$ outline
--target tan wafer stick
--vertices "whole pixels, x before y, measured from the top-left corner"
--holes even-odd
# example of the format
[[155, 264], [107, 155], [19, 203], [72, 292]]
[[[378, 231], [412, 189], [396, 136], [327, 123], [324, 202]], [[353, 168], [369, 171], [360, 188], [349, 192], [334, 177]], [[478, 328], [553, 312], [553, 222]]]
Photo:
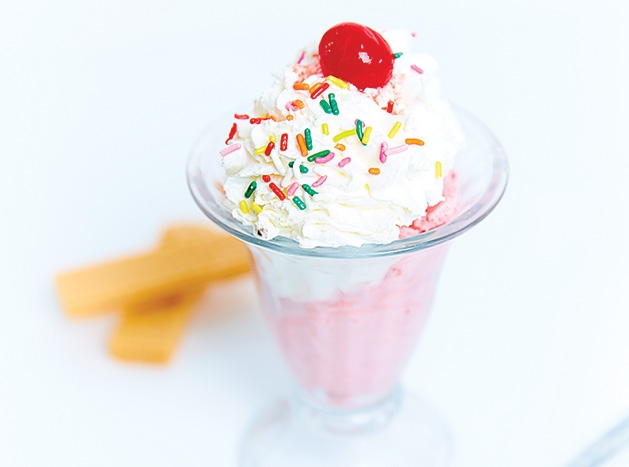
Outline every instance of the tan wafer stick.
[[118, 309], [147, 301], [154, 297], [173, 295], [204, 285], [211, 281], [233, 277], [249, 271], [247, 248], [239, 241], [227, 235], [218, 235], [208, 241], [202, 235], [203, 240], [178, 243], [173, 241], [169, 246], [150, 253], [133, 256], [91, 267], [61, 274], [57, 278], [57, 286], [61, 301], [68, 315], [74, 317], [89, 316], [104, 311]]
[[[168, 362], [184, 332], [188, 321], [201, 292], [197, 287], [175, 296], [160, 298], [125, 308], [122, 320], [112, 335], [110, 342], [110, 351], [114, 357], [122, 360], [158, 364], [163, 364]], [[200, 225], [188, 224], [177, 224], [169, 227], [163, 232], [160, 243], [160, 248], [170, 248], [193, 244], [209, 244], [224, 234]]]
[[125, 308], [122, 320], [112, 335], [109, 348], [112, 355], [120, 360], [152, 363], [165, 363], [169, 361], [185, 329], [195, 305], [202, 293], [202, 287], [182, 294], [161, 298]]

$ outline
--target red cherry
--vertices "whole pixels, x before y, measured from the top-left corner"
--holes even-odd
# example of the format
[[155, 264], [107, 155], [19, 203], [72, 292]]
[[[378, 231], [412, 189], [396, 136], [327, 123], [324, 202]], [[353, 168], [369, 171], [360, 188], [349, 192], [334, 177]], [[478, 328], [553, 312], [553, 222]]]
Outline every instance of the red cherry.
[[394, 60], [391, 48], [385, 39], [377, 32], [365, 26], [349, 22], [331, 27], [323, 36], [319, 44], [319, 53], [322, 72], [325, 76], [332, 75], [353, 84], [359, 89], [383, 87], [391, 78]]

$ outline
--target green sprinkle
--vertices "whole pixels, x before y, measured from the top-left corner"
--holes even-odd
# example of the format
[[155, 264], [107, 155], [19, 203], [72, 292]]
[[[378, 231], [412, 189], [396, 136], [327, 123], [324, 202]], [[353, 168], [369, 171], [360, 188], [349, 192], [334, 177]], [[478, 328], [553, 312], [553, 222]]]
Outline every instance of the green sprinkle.
[[301, 210], [305, 210], [306, 208], [306, 206], [299, 196], [295, 196], [292, 200], [297, 207]]
[[332, 112], [332, 110], [330, 106], [326, 100], [325, 99], [321, 99], [320, 104], [326, 114], [331, 114]]
[[335, 115], [339, 115], [339, 112], [338, 105], [335, 98], [335, 94], [333, 93], [329, 93], [328, 98], [329, 96], [330, 105], [332, 112]]
[[363, 123], [361, 120], [357, 120], [356, 123], [356, 133], [358, 137], [359, 141], [361, 141], [362, 143], [363, 135]]
[[294, 164], [294, 161], [290, 161], [288, 164], [289, 167], [292, 168]]
[[396, 52], [398, 53], [394, 53], [393, 56], [396, 59], [400, 58], [403, 54], [402, 52]]
[[327, 156], [331, 151], [329, 150], [323, 150], [312, 155], [308, 156], [307, 160], [310, 162], [314, 162], [316, 158], [319, 158]]
[[256, 181], [252, 181], [248, 187], [244, 195], [246, 199], [247, 198], [250, 198], [257, 186], [257, 185]]
[[318, 192], [313, 189], [310, 185], [306, 184], [302, 184], [302, 187], [306, 193], [307, 192], [310, 196], [313, 196], [317, 194]]
[[300, 165], [299, 170], [300, 168], [300, 172], [304, 174], [308, 172], [309, 170], [308, 168], [302, 165]]
[[306, 128], [304, 132], [305, 138], [306, 146], [308, 150], [312, 150], [312, 141], [311, 130], [308, 128]]

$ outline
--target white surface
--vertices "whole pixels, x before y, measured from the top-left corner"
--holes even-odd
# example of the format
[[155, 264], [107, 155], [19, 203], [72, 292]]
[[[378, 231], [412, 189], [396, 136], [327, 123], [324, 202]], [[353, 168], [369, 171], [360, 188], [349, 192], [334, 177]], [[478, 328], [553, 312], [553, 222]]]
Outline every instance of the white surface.
[[253, 285], [246, 280], [210, 290], [173, 364], [166, 368], [125, 365], [110, 360], [104, 348], [116, 316], [72, 322], [64, 318], [55, 299], [51, 278], [60, 270], [150, 247], [166, 221], [201, 219], [186, 190], [183, 173], [187, 152], [202, 129], [230, 104], [251, 98], [271, 82], [270, 71], [281, 69], [303, 43], [317, 38], [329, 25], [352, 19], [379, 27], [407, 27], [419, 32], [418, 45], [440, 59], [444, 94], [486, 121], [504, 143], [512, 163], [512, 181], [501, 205], [486, 221], [454, 244], [445, 268], [433, 317], [404, 378], [407, 386], [428, 398], [448, 416], [457, 439], [454, 466], [560, 466], [629, 412], [629, 281], [627, 156], [629, 44], [623, 2], [604, 1], [591, 8], [586, 1], [458, 1], [427, 4], [397, 1], [302, 2], [235, 2], [218, 7], [207, 1], [153, 2], [136, 0], [103, 2], [43, 1], [0, 2], [0, 216], [0, 277], [3, 320], [0, 324], [0, 466], [234, 466], [238, 439], [256, 411], [286, 391], [290, 380], [256, 309]]

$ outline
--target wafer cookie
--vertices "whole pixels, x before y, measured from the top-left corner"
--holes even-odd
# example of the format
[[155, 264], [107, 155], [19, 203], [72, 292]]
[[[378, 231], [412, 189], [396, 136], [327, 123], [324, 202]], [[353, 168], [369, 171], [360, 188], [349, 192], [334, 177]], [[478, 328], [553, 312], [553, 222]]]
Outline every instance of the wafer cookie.
[[147, 301], [154, 297], [174, 295], [208, 283], [212, 281], [233, 277], [249, 271], [247, 248], [239, 241], [227, 235], [218, 235], [209, 241], [174, 242], [166, 248], [161, 248], [156, 251], [61, 274], [57, 278], [57, 287], [61, 301], [68, 316], [75, 317], [89, 316], [105, 311], [117, 309]]
[[125, 307], [122, 319], [111, 337], [109, 347], [110, 353], [120, 360], [160, 364], [168, 363], [185, 329], [194, 308], [202, 294], [203, 288], [197, 288], [181, 294], [165, 297], [135, 305]]

